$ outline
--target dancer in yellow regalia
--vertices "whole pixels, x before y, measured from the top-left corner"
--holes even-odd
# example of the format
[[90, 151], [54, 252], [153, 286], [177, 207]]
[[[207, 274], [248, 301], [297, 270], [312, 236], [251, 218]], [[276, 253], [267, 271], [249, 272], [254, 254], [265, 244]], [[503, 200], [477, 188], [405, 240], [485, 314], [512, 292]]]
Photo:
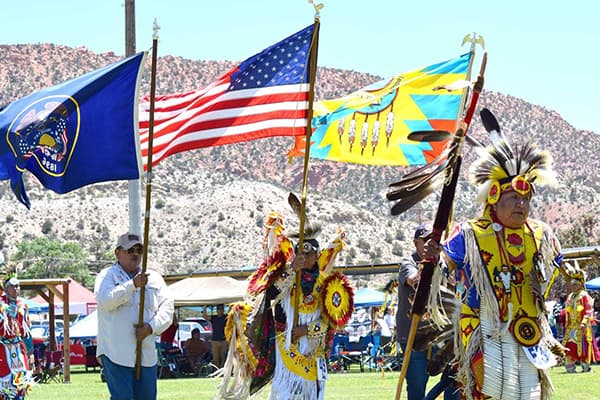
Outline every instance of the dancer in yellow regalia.
[[[470, 167], [470, 180], [479, 187], [478, 200], [484, 204], [483, 215], [456, 226], [442, 247], [451, 271], [455, 274], [457, 290], [463, 307], [455, 317], [455, 348], [458, 365], [458, 380], [462, 386], [462, 399], [530, 400], [551, 398], [552, 386], [547, 370], [557, 362], [555, 355], [561, 352], [562, 346], [553, 337], [544, 310], [544, 292], [555, 266], [561, 262], [560, 245], [550, 227], [543, 222], [529, 218], [530, 204], [536, 185], [553, 183], [556, 175], [552, 172], [550, 154], [527, 142], [514, 148], [501, 134], [498, 126], [490, 133], [493, 144], [486, 149], [480, 148], [480, 159]], [[441, 250], [436, 242], [426, 244], [428, 255], [435, 258]], [[487, 117], [498, 123], [487, 109]]]
[[338, 230], [336, 238], [322, 249], [316, 239], [319, 228], [306, 230], [301, 247], [286, 235], [281, 214], [271, 213], [268, 218], [263, 242], [265, 257], [261, 265], [250, 278], [245, 302], [236, 304], [230, 310], [225, 332], [229, 342], [229, 352], [223, 372], [223, 380], [217, 398], [242, 400], [257, 392], [268, 382], [272, 382], [270, 400], [324, 400], [328, 352], [335, 330], [341, 329], [352, 315], [353, 307], [353, 291], [343, 274], [332, 271], [335, 258], [344, 245], [345, 231]]

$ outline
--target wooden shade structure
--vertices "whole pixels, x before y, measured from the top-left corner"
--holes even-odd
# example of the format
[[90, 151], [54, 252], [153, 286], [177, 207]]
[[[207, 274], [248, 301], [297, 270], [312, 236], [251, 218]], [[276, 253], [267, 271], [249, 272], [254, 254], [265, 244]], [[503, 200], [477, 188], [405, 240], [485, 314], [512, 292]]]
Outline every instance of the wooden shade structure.
[[[54, 305], [56, 296], [63, 304], [63, 315], [65, 327], [63, 333], [64, 337], [63, 344], [63, 353], [64, 383], [70, 383], [70, 346], [69, 323], [68, 317], [69, 315], [69, 284], [72, 279], [19, 279], [21, 288], [22, 288], [36, 291], [49, 305], [48, 309], [49, 313], [49, 346], [52, 351], [56, 350], [55, 315]], [[62, 292], [57, 288], [62, 286]]]
[[[399, 268], [399, 262], [394, 263], [363, 264], [359, 265], [340, 265], [334, 266], [334, 270], [339, 271], [346, 275], [358, 276], [391, 273], [397, 273]], [[167, 284], [171, 284], [180, 280], [188, 278], [226, 276], [238, 279], [245, 279], [255, 271], [254, 267], [250, 269], [240, 269], [210, 270], [199, 272], [165, 275], [164, 279]], [[563, 261], [573, 261], [577, 260], [579, 264], [584, 266], [589, 263], [596, 262], [600, 262], [600, 245], [595, 246], [572, 248], [562, 248]]]

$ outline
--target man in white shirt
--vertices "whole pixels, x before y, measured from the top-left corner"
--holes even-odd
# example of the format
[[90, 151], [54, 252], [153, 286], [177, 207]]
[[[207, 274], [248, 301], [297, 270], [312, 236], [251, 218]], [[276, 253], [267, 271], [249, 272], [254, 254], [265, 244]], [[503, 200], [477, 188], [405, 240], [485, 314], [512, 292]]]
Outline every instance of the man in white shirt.
[[[141, 262], [143, 250], [143, 244], [138, 234], [126, 233], [118, 238], [115, 253], [117, 263], [99, 272], [95, 284], [95, 293], [98, 309], [98, 319], [97, 356], [102, 366], [112, 400], [151, 400], [157, 398], [157, 355], [155, 340], [172, 322], [174, 307], [173, 299], [167, 293], [167, 287], [161, 275], [154, 271], [149, 271], [145, 274], [141, 274]], [[139, 381], [136, 377], [135, 367], [137, 339], [142, 341], [141, 373]], [[140, 288], [145, 286], [144, 323], [138, 327], [140, 300]]]

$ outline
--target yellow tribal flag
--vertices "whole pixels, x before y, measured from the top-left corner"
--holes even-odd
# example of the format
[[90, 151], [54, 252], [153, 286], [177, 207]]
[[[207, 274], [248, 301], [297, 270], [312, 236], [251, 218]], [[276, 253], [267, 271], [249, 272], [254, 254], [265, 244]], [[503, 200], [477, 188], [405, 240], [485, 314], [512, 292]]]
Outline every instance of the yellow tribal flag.
[[[414, 131], [441, 130], [454, 132], [459, 115], [462, 95], [469, 82], [465, 81], [471, 58], [471, 52], [457, 58], [435, 64], [383, 80], [344, 97], [315, 103], [310, 153], [310, 157], [336, 161], [375, 165], [388, 165], [405, 166], [424, 165], [436, 158], [444, 148], [446, 142], [415, 142], [407, 139], [408, 134]], [[290, 152], [290, 156], [303, 155], [303, 138], [297, 137], [295, 148]]]

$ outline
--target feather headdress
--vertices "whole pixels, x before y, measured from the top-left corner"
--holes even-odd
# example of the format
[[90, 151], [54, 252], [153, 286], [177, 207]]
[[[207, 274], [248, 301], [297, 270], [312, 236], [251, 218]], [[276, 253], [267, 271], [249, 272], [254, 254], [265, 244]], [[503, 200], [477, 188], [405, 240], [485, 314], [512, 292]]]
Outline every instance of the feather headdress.
[[522, 195], [528, 195], [534, 192], [534, 185], [556, 185], [556, 174], [552, 169], [552, 157], [548, 151], [540, 149], [532, 143], [528, 141], [514, 148], [502, 133], [495, 117], [489, 110], [484, 108], [480, 113], [483, 124], [489, 134], [491, 143], [486, 149], [478, 148], [480, 158], [471, 165], [469, 172], [469, 176], [472, 183], [479, 186], [477, 200], [483, 203], [494, 204], [498, 201], [502, 192], [513, 190]]
[[563, 264], [565, 272], [565, 273], [570, 279], [575, 280], [579, 280], [582, 285], [585, 283], [586, 277], [585, 273], [580, 267], [576, 259], [573, 264], [566, 262]]

